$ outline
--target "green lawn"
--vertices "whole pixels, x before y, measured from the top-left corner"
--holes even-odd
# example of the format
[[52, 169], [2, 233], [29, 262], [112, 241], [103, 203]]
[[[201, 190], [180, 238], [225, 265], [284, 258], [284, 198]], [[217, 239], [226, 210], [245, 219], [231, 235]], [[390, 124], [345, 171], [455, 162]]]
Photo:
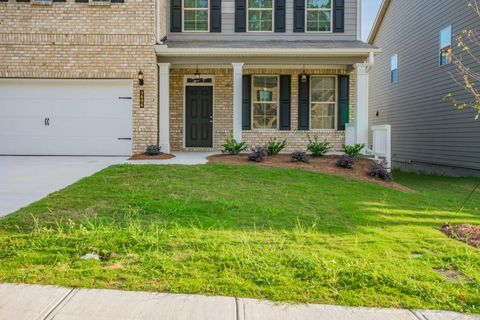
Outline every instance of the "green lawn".
[[[480, 313], [480, 251], [443, 235], [437, 230], [444, 222], [480, 224], [480, 190], [476, 192], [462, 212], [458, 212], [459, 207], [479, 179], [449, 178], [396, 173], [396, 181], [412, 188], [417, 192], [406, 193], [363, 181], [352, 181], [339, 177], [303, 171], [263, 168], [251, 165], [239, 166], [210, 164], [203, 166], [114, 166], [44, 199], [0, 221], [0, 282], [21, 282], [86, 287], [160, 291], [262, 298], [278, 301], [305, 302], [363, 306], [441, 309]], [[456, 269], [472, 280], [455, 282], [445, 279], [433, 269]], [[104, 261], [81, 260], [80, 256], [92, 252], [109, 258]]]

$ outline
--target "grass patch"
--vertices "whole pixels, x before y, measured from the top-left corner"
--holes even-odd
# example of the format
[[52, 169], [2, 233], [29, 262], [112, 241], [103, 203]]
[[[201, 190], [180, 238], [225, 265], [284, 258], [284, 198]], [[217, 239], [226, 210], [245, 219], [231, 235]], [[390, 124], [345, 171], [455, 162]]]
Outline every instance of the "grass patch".
[[[475, 195], [461, 213], [458, 208], [478, 180], [465, 178], [451, 178], [395, 173], [396, 181], [414, 189], [415, 193], [406, 193], [366, 182], [304, 171], [220, 164], [209, 164], [202, 166], [139, 166], [121, 165], [108, 168], [7, 217], [0, 220], [0, 281], [51, 284], [81, 287], [111, 288], [263, 298], [278, 301], [321, 303], [361, 306], [443, 309], [465, 312], [480, 313], [480, 250], [444, 236], [437, 228], [446, 222], [480, 224], [480, 191]], [[466, 276], [470, 281], [450, 281], [434, 270], [455, 270]], [[84, 261], [79, 258], [86, 253], [98, 253], [110, 259], [102, 261]]]

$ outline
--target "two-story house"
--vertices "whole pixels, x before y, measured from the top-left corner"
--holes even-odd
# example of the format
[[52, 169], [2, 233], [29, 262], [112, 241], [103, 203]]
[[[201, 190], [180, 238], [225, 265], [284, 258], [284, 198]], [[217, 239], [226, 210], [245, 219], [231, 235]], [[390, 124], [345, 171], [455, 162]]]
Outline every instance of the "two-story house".
[[[453, 57], [460, 58], [472, 72], [480, 72], [478, 61], [462, 53], [462, 49], [457, 47], [457, 37], [465, 30], [480, 31], [480, 18], [466, 0], [384, 0], [372, 32], [369, 38], [369, 43], [382, 48], [370, 73], [370, 125], [389, 123], [392, 127], [392, 161], [394, 167], [405, 170], [454, 175], [473, 175], [480, 176], [480, 121], [475, 121], [475, 112], [469, 109], [458, 110], [451, 98], [445, 97], [451, 93], [454, 100], [469, 101], [469, 93], [455, 82], [452, 76], [460, 81]], [[474, 55], [480, 56], [480, 48], [471, 45]]]
[[251, 146], [266, 142], [272, 137], [288, 140], [289, 150], [304, 149], [307, 142], [306, 133], [316, 135], [333, 143], [338, 150], [345, 141], [345, 124], [355, 123], [355, 141], [362, 143], [368, 140], [368, 71], [379, 49], [360, 41], [360, 0], [112, 0], [106, 5], [100, 6], [93, 0], [56, 0], [46, 5], [20, 0], [1, 0], [0, 51], [3, 57], [0, 66], [0, 103], [0, 154], [128, 154], [142, 152], [148, 144], [160, 144], [165, 152], [184, 150], [218, 150], [231, 131], [236, 139], [245, 141]]

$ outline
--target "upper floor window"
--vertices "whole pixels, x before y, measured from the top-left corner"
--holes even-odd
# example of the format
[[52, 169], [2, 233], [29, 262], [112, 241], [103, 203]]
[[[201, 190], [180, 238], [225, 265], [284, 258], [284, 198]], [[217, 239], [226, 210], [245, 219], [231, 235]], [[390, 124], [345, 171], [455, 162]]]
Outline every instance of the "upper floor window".
[[273, 0], [248, 0], [248, 31], [262, 31], [273, 32]]
[[253, 120], [253, 129], [277, 129], [278, 125], [279, 111], [279, 93], [278, 76], [252, 76], [252, 100], [253, 110], [252, 114]]
[[451, 25], [447, 27], [440, 31], [440, 45], [439, 43], [440, 51], [440, 66], [446, 65], [451, 63], [452, 61], [452, 27]]
[[311, 129], [335, 129], [336, 107], [336, 76], [312, 76], [310, 82], [310, 109]]
[[209, 0], [183, 0], [183, 14], [184, 18], [183, 25], [183, 31], [190, 32], [209, 32]]
[[307, 32], [332, 32], [332, 0], [306, 0], [306, 28]]
[[398, 82], [398, 54], [394, 54], [391, 58], [391, 63], [390, 80], [391, 84], [394, 84]]

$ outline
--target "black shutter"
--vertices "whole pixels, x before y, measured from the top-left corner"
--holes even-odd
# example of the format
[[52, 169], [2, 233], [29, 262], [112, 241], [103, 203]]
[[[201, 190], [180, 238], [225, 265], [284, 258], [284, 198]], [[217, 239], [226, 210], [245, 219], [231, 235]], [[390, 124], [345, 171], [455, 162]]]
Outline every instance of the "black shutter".
[[298, 130], [309, 130], [310, 126], [309, 111], [310, 104], [309, 97], [309, 90], [310, 78], [308, 75], [306, 81], [304, 82], [301, 81], [301, 74], [298, 79]]
[[345, 10], [345, 6], [344, 1], [346, 0], [334, 0], [334, 4], [333, 23], [333, 32], [338, 33], [343, 33], [344, 31]]
[[281, 75], [280, 78], [280, 121], [279, 130], [291, 130], [291, 75]]
[[63, 3], [61, 2], [66, 2], [66, 0], [52, 0], [52, 2], [59, 3], [57, 2]]
[[221, 0], [209, 0], [211, 1], [210, 6], [210, 32], [221, 32]]
[[243, 75], [242, 80], [242, 129], [245, 130], [251, 130], [251, 75]]
[[275, 0], [275, 18], [274, 16], [275, 26], [274, 31], [277, 32], [286, 32], [286, 7], [285, 0]]
[[122, 0], [110, 0], [111, 3], [123, 3], [126, 1]]
[[305, 32], [305, 0], [294, 0], [294, 24], [293, 31], [296, 32]]
[[246, 32], [247, 15], [246, 0], [235, 0], [235, 32]]
[[87, 3], [90, 1], [88, 0], [75, 0], [76, 3]]
[[[30, 0], [17, 0], [17, 2], [30, 2]], [[88, 3], [88, 0], [87, 1]]]
[[345, 126], [349, 121], [349, 76], [339, 76], [338, 79], [338, 130], [345, 130]]
[[170, 31], [173, 32], [181, 32], [182, 30], [182, 0], [171, 0], [170, 5], [171, 5], [170, 12]]

